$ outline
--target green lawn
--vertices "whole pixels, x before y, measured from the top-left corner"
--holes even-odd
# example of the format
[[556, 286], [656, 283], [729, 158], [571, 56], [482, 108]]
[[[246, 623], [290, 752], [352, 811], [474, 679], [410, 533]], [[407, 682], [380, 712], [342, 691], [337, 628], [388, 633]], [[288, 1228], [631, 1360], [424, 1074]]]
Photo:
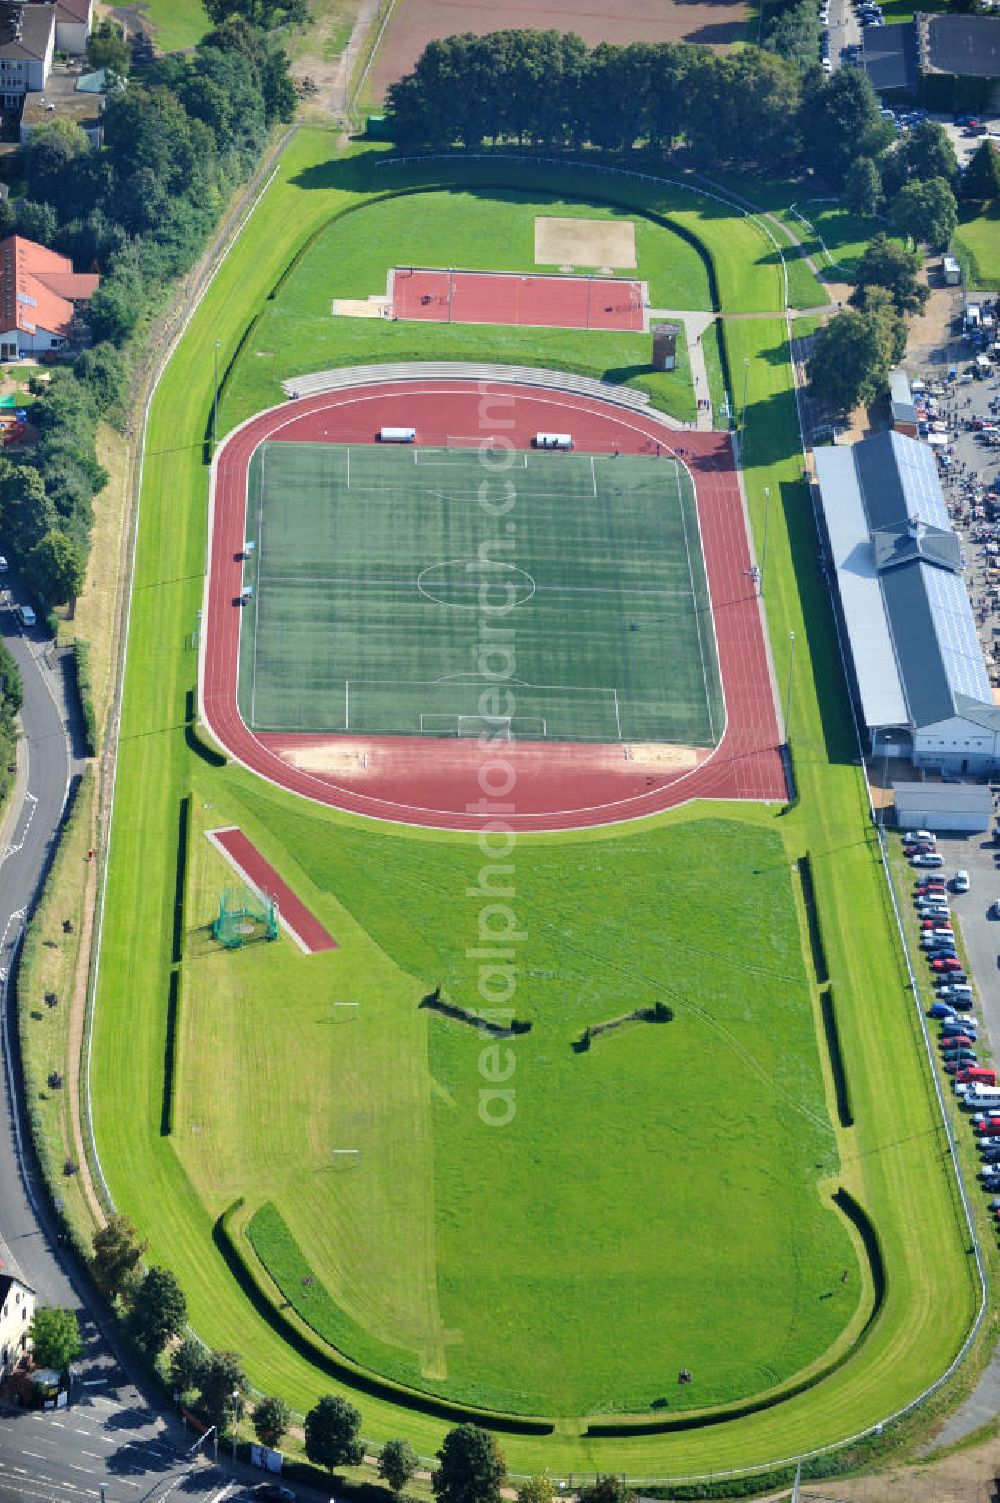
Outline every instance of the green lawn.
[[240, 705], [244, 720], [256, 730], [469, 737], [498, 729], [482, 716], [478, 603], [482, 590], [512, 594], [518, 687], [504, 701], [511, 732], [519, 740], [668, 742], [704, 746], [718, 742], [725, 720], [693, 487], [682, 464], [649, 456], [517, 453], [498, 494], [516, 506], [516, 548], [509, 523], [484, 509], [482, 456], [478, 450], [274, 442], [259, 449], [251, 466], [248, 534], [256, 548], [243, 573], [255, 592], [241, 616]]
[[[357, 821], [265, 787], [237, 766], [213, 769], [187, 745], [183, 719], [197, 664], [186, 646], [203, 594], [206, 476], [201, 462], [216, 337], [227, 360], [294, 250], [341, 209], [363, 200], [370, 156], [331, 161], [331, 137], [304, 130], [185, 333], [154, 398], [148, 431], [93, 1059], [94, 1118], [102, 1166], [118, 1203], [150, 1237], [150, 1258], [178, 1272], [199, 1335], [242, 1353], [253, 1383], [304, 1410], [337, 1384], [300, 1357], [246, 1301], [212, 1238], [212, 1220], [240, 1194], [279, 1204], [304, 1256], [366, 1339], [420, 1365], [422, 1382], [558, 1408], [678, 1400], [677, 1368], [693, 1369], [696, 1402], [759, 1389], [820, 1356], [866, 1310], [872, 1292], [858, 1240], [829, 1208], [829, 1192], [843, 1184], [875, 1221], [886, 1273], [883, 1308], [866, 1337], [823, 1381], [768, 1409], [704, 1427], [596, 1440], [570, 1418], [549, 1436], [503, 1438], [512, 1469], [678, 1476], [771, 1461], [843, 1438], [917, 1395], [955, 1354], [976, 1305], [973, 1275], [871, 834], [802, 469], [782, 319], [732, 322], [724, 328], [730, 369], [749, 368], [746, 492], [758, 537], [770, 488], [766, 602], [778, 680], [784, 684], [793, 629], [792, 738], [800, 799], [796, 809], [697, 805], [621, 832], [525, 838], [516, 846], [514, 908], [524, 919], [517, 1003], [535, 1024], [515, 1045], [517, 1117], [470, 1158], [468, 1126], [480, 1092], [479, 1041], [415, 1005], [438, 979], [463, 1003], [470, 993], [475, 907], [465, 894], [482, 861], [474, 840]], [[238, 821], [333, 932], [341, 949], [307, 960], [286, 941], [226, 957], [201, 931], [228, 873], [201, 830]], [[830, 1132], [819, 1104], [834, 1098], [790, 864], [809, 855], [856, 1124]], [[672, 190], [713, 248], [722, 306], [773, 298], [776, 278], [749, 226]], [[173, 1135], [160, 1135], [179, 805], [191, 792], [194, 812]], [[443, 1421], [355, 1393], [370, 1440], [405, 1433], [429, 1457], [447, 1427]], [[613, 1033], [579, 1056], [569, 1046], [581, 1028], [670, 989], [675, 1022]], [[225, 422], [245, 415], [259, 356], [249, 341], [236, 371]], [[333, 1171], [331, 1147], [368, 1146], [355, 1170]], [[355, 1023], [334, 1024], [332, 1001], [362, 1001]], [[702, 1328], [673, 1289], [702, 1304]], [[366, 1174], [366, 1157], [392, 1172]]]
[[211, 24], [200, 0], [143, 0], [141, 15], [154, 27], [156, 47], [165, 52], [193, 48], [210, 28]]
[[953, 248], [964, 264], [970, 285], [981, 288], [995, 287], [1000, 284], [1000, 201], [994, 201], [978, 217], [961, 222], [955, 233]]

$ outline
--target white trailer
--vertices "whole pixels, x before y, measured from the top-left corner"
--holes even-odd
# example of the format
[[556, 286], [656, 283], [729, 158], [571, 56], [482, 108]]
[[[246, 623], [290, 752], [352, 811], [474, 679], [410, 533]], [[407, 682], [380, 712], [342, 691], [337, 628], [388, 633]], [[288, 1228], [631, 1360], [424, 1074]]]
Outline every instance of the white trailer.
[[416, 436], [416, 430], [412, 427], [398, 427], [384, 426], [380, 428], [378, 436], [379, 442], [386, 443], [414, 443]]
[[573, 446], [572, 434], [539, 432], [534, 437], [533, 444], [536, 449], [572, 450]]

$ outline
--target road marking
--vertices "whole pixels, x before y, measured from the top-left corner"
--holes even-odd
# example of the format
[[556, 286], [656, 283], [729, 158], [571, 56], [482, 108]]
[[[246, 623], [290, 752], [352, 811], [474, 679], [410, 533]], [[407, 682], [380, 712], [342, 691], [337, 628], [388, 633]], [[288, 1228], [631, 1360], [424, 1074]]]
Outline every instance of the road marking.
[[89, 1475], [93, 1475], [95, 1469], [85, 1468], [72, 1463], [67, 1463], [68, 1469], [83, 1473]]
[[97, 1453], [91, 1453], [81, 1448], [81, 1454], [91, 1459], [103, 1460], [104, 1458]]
[[26, 1449], [24, 1449], [21, 1454], [23, 1455], [32, 1457], [32, 1459], [47, 1459], [43, 1454], [32, 1452]]

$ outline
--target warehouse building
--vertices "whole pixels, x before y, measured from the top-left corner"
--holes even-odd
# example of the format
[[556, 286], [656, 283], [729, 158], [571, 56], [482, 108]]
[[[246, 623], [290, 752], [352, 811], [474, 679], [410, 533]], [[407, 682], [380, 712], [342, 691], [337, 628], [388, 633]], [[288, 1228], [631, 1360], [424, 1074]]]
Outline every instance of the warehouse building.
[[1000, 706], [995, 702], [963, 577], [960, 543], [951, 527], [931, 450], [923, 443], [896, 432], [885, 432], [852, 446], [817, 449], [816, 460], [827, 546], [836, 576], [836, 603], [849, 653], [853, 692], [869, 753], [881, 758], [908, 758], [915, 767], [957, 776], [988, 774], [1000, 768]]
[[993, 818], [993, 800], [990, 788], [982, 784], [962, 784], [905, 782], [895, 781], [893, 785], [896, 824], [901, 829], [927, 829], [938, 832], [981, 833], [990, 829]]

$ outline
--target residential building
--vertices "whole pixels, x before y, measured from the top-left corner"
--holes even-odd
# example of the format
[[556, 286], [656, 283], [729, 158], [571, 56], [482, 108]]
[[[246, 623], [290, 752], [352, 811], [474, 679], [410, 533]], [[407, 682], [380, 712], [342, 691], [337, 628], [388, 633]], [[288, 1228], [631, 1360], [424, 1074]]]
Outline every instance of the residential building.
[[0, 1380], [5, 1379], [16, 1366], [30, 1346], [29, 1329], [35, 1309], [35, 1292], [24, 1278], [11, 1256], [7, 1247], [0, 1238]]
[[98, 275], [76, 273], [69, 258], [15, 234], [0, 242], [0, 361], [15, 360], [23, 355], [61, 349], [73, 338], [76, 311], [88, 302], [99, 284]]

